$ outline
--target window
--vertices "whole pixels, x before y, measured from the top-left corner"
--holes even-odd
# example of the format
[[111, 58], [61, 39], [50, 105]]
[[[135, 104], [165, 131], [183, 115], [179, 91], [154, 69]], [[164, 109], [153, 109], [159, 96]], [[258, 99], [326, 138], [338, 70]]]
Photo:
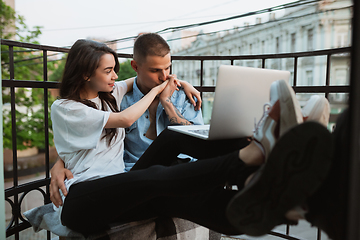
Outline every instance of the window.
[[280, 37], [276, 37], [276, 53], [280, 53], [281, 52], [281, 48]]
[[343, 47], [348, 46], [348, 35], [347, 31], [343, 30], [342, 30], [338, 32], [337, 33], [337, 37], [336, 42], [337, 40], [337, 46], [335, 47]]
[[215, 68], [214, 67], [210, 67], [210, 77], [215, 77], [216, 72], [215, 74]]
[[296, 33], [292, 33], [291, 36], [291, 50], [290, 48], [291, 52], [296, 52]]
[[261, 44], [261, 53], [265, 53], [265, 41], [262, 41]]
[[308, 86], [312, 86], [313, 84], [313, 71], [311, 70], [307, 70], [306, 73], [306, 85]]
[[307, 50], [310, 51], [314, 50], [314, 46], [312, 45], [314, 45], [313, 41], [314, 43], [313, 29], [309, 29], [308, 31], [307, 46]]
[[347, 79], [347, 70], [345, 69], [336, 69], [335, 72], [335, 80], [333, 84], [336, 85], [344, 85], [348, 84]]

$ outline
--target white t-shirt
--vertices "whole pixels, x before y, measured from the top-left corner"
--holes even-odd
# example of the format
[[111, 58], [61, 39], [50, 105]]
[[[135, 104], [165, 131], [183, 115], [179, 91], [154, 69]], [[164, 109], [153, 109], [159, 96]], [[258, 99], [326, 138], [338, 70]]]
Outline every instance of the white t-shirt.
[[[73, 173], [74, 178], [64, 181], [68, 191], [71, 185], [78, 182], [92, 180], [111, 175], [123, 173], [125, 167], [123, 159], [125, 133], [124, 128], [117, 128], [118, 134], [113, 139], [109, 147], [107, 138], [102, 138], [105, 133], [104, 127], [108, 120], [111, 110], [107, 111], [98, 110], [78, 102], [71, 100], [61, 99], [55, 101], [51, 107], [51, 116], [53, 127], [55, 146], [60, 157], [65, 162], [65, 167]], [[115, 83], [113, 94], [116, 99], [119, 110], [121, 101], [127, 90], [126, 82], [122, 81]], [[101, 102], [99, 98], [90, 99], [101, 109]]]

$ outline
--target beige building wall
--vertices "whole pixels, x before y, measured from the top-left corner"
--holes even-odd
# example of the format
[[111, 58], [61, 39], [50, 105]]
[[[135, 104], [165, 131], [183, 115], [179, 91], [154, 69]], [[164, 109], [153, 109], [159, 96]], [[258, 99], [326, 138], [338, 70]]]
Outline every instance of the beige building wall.
[[[9, 6], [15, 10], [15, 0], [4, 0], [4, 3]], [[15, 33], [16, 30], [15, 27], [10, 27], [12, 28], [6, 28], [5, 27], [4, 32], [11, 32]], [[11, 40], [15, 40], [15, 36], [11, 38]]]
[[13, 8], [14, 10], [15, 8], [15, 0], [4, 0], [5, 4]]

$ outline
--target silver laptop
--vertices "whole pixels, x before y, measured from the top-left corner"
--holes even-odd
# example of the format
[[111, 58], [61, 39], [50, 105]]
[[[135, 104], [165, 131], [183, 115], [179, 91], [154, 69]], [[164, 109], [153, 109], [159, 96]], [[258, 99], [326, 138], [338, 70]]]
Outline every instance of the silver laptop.
[[271, 83], [277, 80], [283, 80], [288, 81], [290, 77], [290, 72], [286, 71], [225, 65], [221, 65], [219, 68], [211, 119], [209, 125], [170, 126], [168, 128], [172, 130], [204, 139], [212, 140], [219, 139], [225, 139], [245, 137], [253, 135], [254, 125], [260, 119], [263, 114], [263, 107], [265, 103], [269, 102], [270, 90]]

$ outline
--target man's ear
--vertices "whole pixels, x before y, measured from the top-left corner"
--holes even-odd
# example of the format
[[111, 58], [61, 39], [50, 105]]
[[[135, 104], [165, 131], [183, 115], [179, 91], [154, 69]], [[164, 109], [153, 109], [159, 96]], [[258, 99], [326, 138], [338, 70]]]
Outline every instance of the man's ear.
[[131, 66], [136, 73], [138, 70], [138, 64], [135, 60], [131, 60]]

